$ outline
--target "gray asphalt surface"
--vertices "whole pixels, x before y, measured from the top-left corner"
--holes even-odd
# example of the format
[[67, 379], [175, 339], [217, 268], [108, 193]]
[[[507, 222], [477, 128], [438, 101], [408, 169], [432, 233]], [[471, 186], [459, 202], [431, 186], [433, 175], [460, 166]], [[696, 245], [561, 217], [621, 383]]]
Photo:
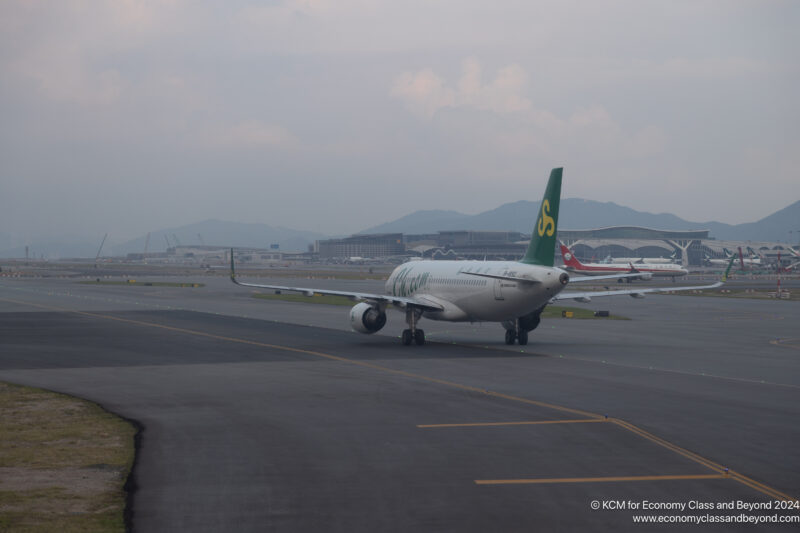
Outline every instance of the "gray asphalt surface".
[[[633, 318], [628, 321], [545, 319], [526, 347], [503, 346], [501, 326], [422, 322], [431, 343], [421, 348], [398, 345], [403, 316], [396, 312], [380, 335], [364, 336], [348, 331], [346, 307], [261, 301], [221, 278], [194, 278], [208, 285], [199, 289], [81, 285], [69, 280], [0, 280], [0, 379], [76, 394], [144, 425], [132, 500], [135, 531], [417, 531], [641, 530], [630, 510], [592, 510], [591, 502], [771, 502], [777, 494], [800, 496], [800, 364], [799, 303], [656, 295], [641, 301], [619, 296], [587, 305]], [[796, 530], [797, 524], [669, 525], [661, 529]], [[417, 427], [423, 425], [565, 420], [571, 423], [493, 426]], [[314, 285], [377, 291], [381, 283], [314, 280]], [[477, 480], [560, 480], [560, 483], [478, 484]], [[790, 516], [798, 511], [732, 511], [710, 513]], [[718, 476], [717, 464], [742, 475], [700, 479], [685, 476]], [[640, 513], [685, 516], [709, 511], [644, 511]]]

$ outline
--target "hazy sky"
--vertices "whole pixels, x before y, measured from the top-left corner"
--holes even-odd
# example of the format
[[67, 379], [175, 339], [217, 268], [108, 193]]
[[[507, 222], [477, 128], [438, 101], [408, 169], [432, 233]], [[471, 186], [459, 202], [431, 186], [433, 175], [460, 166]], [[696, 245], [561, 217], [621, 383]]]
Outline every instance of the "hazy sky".
[[757, 220], [800, 198], [800, 1], [750, 1], [491, 2], [467, 0], [311, 0], [251, 2], [2, 0], [0, 10], [0, 230], [17, 244], [45, 235], [109, 235], [115, 241], [210, 218], [278, 225], [330, 234], [355, 232], [421, 209], [442, 208], [474, 214], [517, 199], [540, 200], [550, 168], [564, 165], [563, 196], [609, 201], [651, 212], [672, 212], [689, 220], [737, 223]]

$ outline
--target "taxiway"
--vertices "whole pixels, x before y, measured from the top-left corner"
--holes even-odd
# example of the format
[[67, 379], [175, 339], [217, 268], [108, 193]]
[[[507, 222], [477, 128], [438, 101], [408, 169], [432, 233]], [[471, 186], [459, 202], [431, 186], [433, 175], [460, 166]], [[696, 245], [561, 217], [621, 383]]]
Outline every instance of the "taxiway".
[[[800, 495], [800, 427], [800, 341], [796, 330], [800, 304], [785, 302], [657, 295], [642, 301], [619, 296], [589, 305], [633, 318], [627, 321], [549, 319], [532, 334], [529, 346], [504, 346], [500, 326], [423, 322], [430, 344], [404, 348], [397, 339], [403, 316], [396, 312], [380, 335], [366, 336], [347, 331], [345, 307], [261, 301], [224, 279], [209, 277], [197, 289], [85, 285], [66, 279], [0, 280], [0, 379], [57, 390], [93, 400], [143, 426], [132, 501], [134, 531], [304, 531], [579, 530], [638, 530], [630, 510], [592, 510], [592, 501], [766, 502]], [[317, 281], [372, 291], [380, 282]], [[726, 530], [753, 531], [753, 525], [726, 525]]]

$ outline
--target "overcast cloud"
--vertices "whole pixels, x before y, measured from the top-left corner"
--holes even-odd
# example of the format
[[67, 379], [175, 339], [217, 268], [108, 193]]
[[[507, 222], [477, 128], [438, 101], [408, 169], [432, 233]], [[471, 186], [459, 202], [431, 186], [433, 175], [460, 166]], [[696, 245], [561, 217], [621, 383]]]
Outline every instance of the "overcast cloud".
[[565, 166], [563, 196], [615, 202], [645, 211], [674, 213], [691, 221], [752, 222], [800, 199], [800, 35], [800, 4], [794, 1], [580, 2], [537, 2], [313, 0], [249, 2], [5, 0], [0, 5], [0, 230], [16, 246], [46, 236], [109, 234], [116, 241], [209, 218], [264, 223], [331, 234], [351, 233], [421, 209], [443, 208], [474, 214], [517, 199], [539, 200], [550, 168]]

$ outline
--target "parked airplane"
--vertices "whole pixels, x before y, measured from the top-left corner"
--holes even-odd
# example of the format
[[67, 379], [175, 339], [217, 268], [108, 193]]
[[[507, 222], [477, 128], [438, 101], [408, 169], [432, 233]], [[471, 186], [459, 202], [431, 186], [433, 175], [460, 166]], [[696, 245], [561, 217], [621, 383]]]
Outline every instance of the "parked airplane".
[[[782, 266], [781, 254], [778, 250], [776, 261], [770, 265], [778, 273], [791, 273], [794, 268], [800, 265], [800, 261], [798, 261], [791, 263], [786, 266]], [[797, 258], [794, 253], [790, 255], [794, 258]]]
[[746, 265], [753, 266], [761, 266], [761, 261], [763, 258], [760, 254], [748, 246], [747, 249], [747, 258], [742, 253], [742, 248], [740, 245], [739, 250], [739, 258], [742, 262], [742, 266]]
[[[789, 246], [788, 250], [791, 256], [795, 259], [800, 258], [800, 254], [790, 247]], [[800, 260], [791, 264], [784, 268], [785, 271], [790, 271], [799, 265], [800, 265]], [[778, 254], [778, 265], [782, 264], [781, 263], [780, 258], [780, 251]]]
[[567, 247], [562, 243], [560, 247], [565, 267], [569, 271], [590, 276], [594, 276], [625, 273], [632, 274], [643, 274], [642, 278], [646, 279], [651, 276], [666, 276], [673, 277], [682, 276], [688, 274], [687, 270], [679, 265], [670, 263], [666, 264], [641, 263], [635, 264], [630, 262], [626, 263], [581, 263]]
[[643, 263], [652, 264], [667, 264], [675, 262], [676, 252], [673, 252], [668, 258], [660, 257], [619, 257], [615, 258], [609, 255], [600, 262], [604, 264], [611, 263], [617, 263], [630, 264], [628, 263], [639, 264]]
[[738, 248], [738, 252], [732, 252], [725, 248], [722, 248], [726, 258], [717, 259], [706, 256], [706, 264], [714, 266], [723, 266], [728, 264], [731, 258], [738, 259], [740, 260], [740, 265], [742, 270], [749, 266], [761, 266], [761, 257], [754, 251], [748, 247], [748, 256], [745, 257], [740, 246]]
[[705, 264], [712, 266], [718, 266], [725, 265], [730, 262], [731, 258], [735, 259], [735, 255], [727, 251], [727, 249], [723, 249], [725, 254], [725, 258], [712, 258], [708, 255], [705, 256]]
[[350, 324], [355, 331], [366, 334], [375, 333], [385, 326], [387, 320], [386, 309], [391, 306], [405, 313], [408, 328], [403, 330], [401, 338], [404, 345], [425, 343], [425, 333], [417, 324], [423, 316], [433, 320], [464, 322], [488, 321], [501, 323], [506, 330], [505, 343], [527, 345], [528, 333], [538, 327], [541, 312], [550, 303], [564, 299], [574, 299], [585, 302], [596, 296], [629, 295], [636, 298], [650, 292], [716, 288], [722, 285], [722, 281], [707, 286], [638, 289], [595, 292], [561, 292], [568, 284], [590, 280], [627, 278], [641, 274], [619, 274], [590, 278], [570, 275], [562, 269], [553, 267], [562, 175], [562, 168], [552, 169], [528, 249], [521, 261], [440, 261], [422, 260], [405, 263], [394, 269], [385, 285], [385, 294], [376, 294], [238, 282], [235, 275], [233, 253], [231, 249], [231, 280], [240, 286], [299, 292], [309, 296], [316, 294], [344, 296], [359, 302], [350, 311]]

